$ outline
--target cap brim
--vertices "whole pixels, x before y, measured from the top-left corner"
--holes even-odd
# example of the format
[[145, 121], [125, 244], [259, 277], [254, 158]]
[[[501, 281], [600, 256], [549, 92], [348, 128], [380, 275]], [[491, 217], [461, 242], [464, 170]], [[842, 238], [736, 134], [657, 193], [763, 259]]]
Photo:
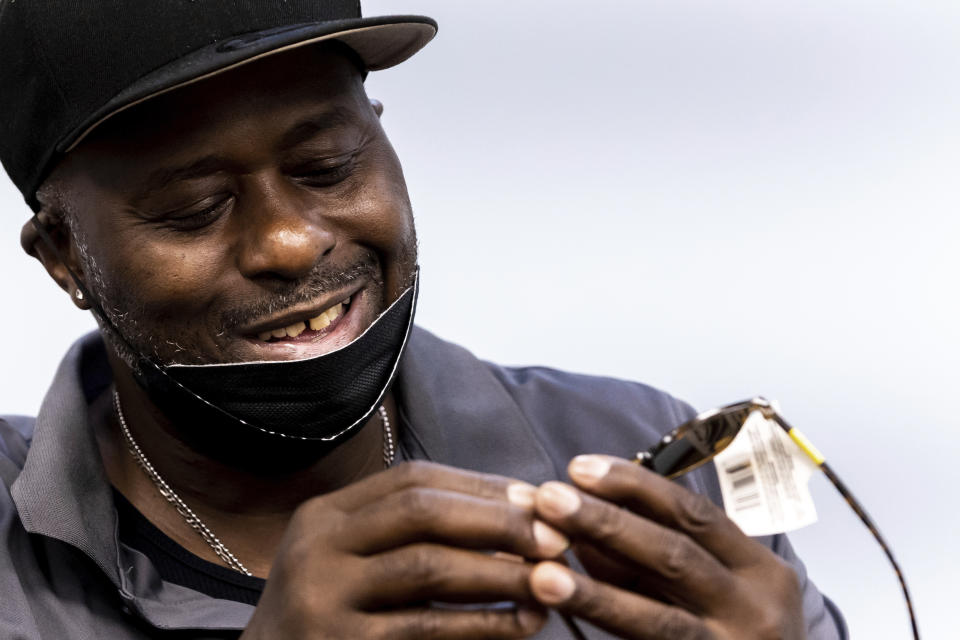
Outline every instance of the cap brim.
[[425, 16], [379, 16], [297, 25], [240, 35], [230, 40], [216, 43], [190, 53], [145, 75], [118, 94], [76, 127], [58, 144], [57, 151], [63, 154], [71, 150], [94, 129], [112, 116], [152, 98], [277, 53], [328, 40], [339, 40], [353, 49], [369, 70], [379, 70], [399, 64], [421, 49], [437, 34], [437, 23]]

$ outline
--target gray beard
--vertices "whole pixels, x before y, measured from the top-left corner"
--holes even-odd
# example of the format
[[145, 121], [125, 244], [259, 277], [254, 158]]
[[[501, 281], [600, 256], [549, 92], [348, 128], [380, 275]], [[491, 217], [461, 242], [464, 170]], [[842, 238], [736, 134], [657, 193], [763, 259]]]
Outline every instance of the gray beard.
[[[138, 372], [140, 359], [145, 355], [161, 366], [180, 364], [188, 365], [222, 363], [224, 359], [203, 352], [194, 345], [202, 344], [201, 332], [182, 329], [170, 332], [169, 327], [148, 319], [153, 317], [141, 301], [131, 294], [135, 287], [123, 285], [110, 279], [92, 255], [84, 238], [74, 233], [77, 253], [89, 291], [99, 302], [110, 323], [94, 314], [105, 343], [134, 372]], [[313, 300], [328, 291], [340, 288], [346, 284], [361, 277], [368, 277], [382, 286], [382, 271], [377, 257], [371, 250], [360, 261], [345, 271], [334, 271], [318, 266], [298, 282], [291, 283], [287, 290], [273, 294], [265, 300], [221, 313], [217, 335], [222, 335], [231, 328], [302, 302]], [[402, 289], [412, 286], [414, 280], [418, 253], [417, 240], [415, 236], [404, 244], [405, 249], [400, 257], [406, 277]], [[390, 301], [384, 300], [381, 305], [386, 308]]]

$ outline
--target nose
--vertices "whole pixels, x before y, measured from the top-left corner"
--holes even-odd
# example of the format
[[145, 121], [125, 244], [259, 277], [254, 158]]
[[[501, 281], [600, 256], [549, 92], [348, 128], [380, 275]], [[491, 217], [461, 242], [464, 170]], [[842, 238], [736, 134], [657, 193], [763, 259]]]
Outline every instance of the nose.
[[284, 185], [281, 180], [261, 178], [245, 188], [238, 199], [242, 204], [236, 218], [242, 226], [237, 260], [239, 269], [248, 279], [263, 280], [295, 280], [304, 276], [321, 260], [332, 252], [337, 242], [335, 234], [322, 215], [315, 211], [294, 188]]

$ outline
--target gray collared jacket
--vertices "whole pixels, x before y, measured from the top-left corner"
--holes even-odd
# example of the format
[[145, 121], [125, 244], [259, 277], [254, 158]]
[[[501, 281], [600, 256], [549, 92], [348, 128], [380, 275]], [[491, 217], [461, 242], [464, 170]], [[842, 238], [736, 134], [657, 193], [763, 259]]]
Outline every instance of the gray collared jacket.
[[[155, 637], [200, 638], [234, 638], [250, 619], [253, 606], [217, 599], [162, 580], [145, 555], [119, 542], [117, 517], [110, 489], [87, 416], [88, 394], [109, 377], [100, 336], [92, 333], [76, 343], [65, 356], [36, 419], [10, 416], [0, 420], [0, 639], [43, 640], [110, 638], [116, 640]], [[416, 328], [401, 366], [397, 387], [407, 426], [400, 438], [405, 457], [424, 458], [450, 465], [518, 478], [536, 484], [564, 477], [568, 459], [585, 452], [624, 455], [649, 447], [665, 432], [693, 416], [693, 409], [664, 393], [636, 383], [570, 374], [544, 368], [507, 368], [480, 361], [463, 349]], [[796, 569], [802, 583], [804, 612], [810, 640], [847, 638], [844, 622], [834, 605], [817, 591], [783, 534], [761, 539]], [[705, 467], [680, 480], [689, 488], [721, 501], [714, 471]], [[569, 638], [555, 616], [537, 638]], [[591, 638], [609, 637], [588, 627]]]

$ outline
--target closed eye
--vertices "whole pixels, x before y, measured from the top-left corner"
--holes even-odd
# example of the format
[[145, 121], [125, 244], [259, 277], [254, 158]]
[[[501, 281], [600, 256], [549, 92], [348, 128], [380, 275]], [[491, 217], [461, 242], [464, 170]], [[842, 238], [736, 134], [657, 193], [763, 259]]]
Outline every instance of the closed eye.
[[344, 180], [351, 175], [355, 166], [355, 155], [349, 155], [300, 166], [290, 172], [291, 176], [303, 184], [313, 187], [323, 187], [332, 186]]
[[185, 208], [169, 212], [159, 217], [159, 222], [178, 231], [192, 231], [206, 226], [212, 223], [224, 213], [232, 199], [232, 195], [221, 194], [203, 199]]

